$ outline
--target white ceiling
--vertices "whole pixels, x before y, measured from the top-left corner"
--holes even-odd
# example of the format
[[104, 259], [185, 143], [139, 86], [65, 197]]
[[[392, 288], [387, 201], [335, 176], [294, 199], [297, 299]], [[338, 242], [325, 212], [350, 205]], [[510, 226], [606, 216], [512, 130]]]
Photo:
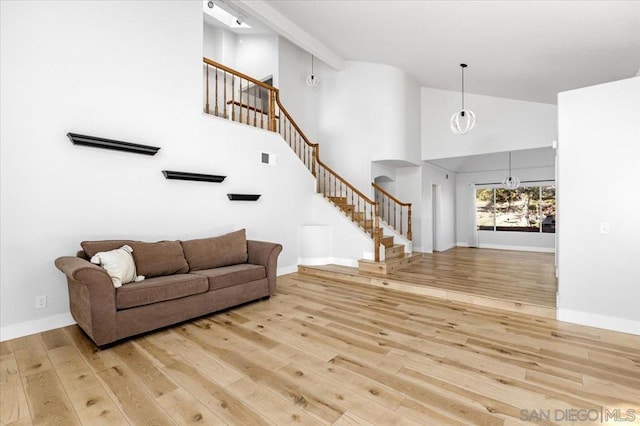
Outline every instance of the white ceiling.
[[267, 11], [267, 6], [345, 60], [389, 64], [405, 70], [422, 86], [460, 91], [460, 62], [470, 64], [465, 73], [465, 90], [472, 93], [555, 104], [557, 92], [635, 76], [640, 68], [640, 1], [462, 1], [302, 0], [267, 0], [263, 2], [253, 0], [236, 3]]

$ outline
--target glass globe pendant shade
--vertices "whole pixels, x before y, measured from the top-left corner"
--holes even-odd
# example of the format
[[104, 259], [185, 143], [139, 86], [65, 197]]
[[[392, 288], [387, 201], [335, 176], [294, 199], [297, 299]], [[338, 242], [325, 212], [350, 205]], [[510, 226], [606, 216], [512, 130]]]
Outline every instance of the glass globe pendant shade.
[[313, 74], [310, 74], [306, 79], [306, 84], [310, 87], [315, 87], [319, 84], [319, 80], [318, 77]]
[[512, 189], [510, 190], [516, 189], [520, 186], [520, 181], [517, 177], [509, 176], [502, 181], [502, 185], [507, 189]]
[[509, 174], [502, 182], [503, 187], [507, 189], [513, 190], [518, 188], [520, 184], [520, 179], [517, 178], [512, 176], [512, 171], [511, 164], [512, 156], [510, 151], [509, 154]]
[[474, 126], [476, 121], [475, 114], [471, 110], [462, 110], [457, 112], [452, 115], [450, 122], [451, 129], [454, 134], [458, 134], [463, 135], [470, 131]]

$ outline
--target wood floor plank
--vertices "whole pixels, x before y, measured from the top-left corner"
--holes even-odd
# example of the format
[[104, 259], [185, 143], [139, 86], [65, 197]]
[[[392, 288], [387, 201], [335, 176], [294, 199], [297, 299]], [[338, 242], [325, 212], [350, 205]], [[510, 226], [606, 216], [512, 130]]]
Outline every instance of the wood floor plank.
[[276, 425], [294, 424], [309, 425], [318, 425], [327, 423], [307, 412], [301, 409], [279, 395], [260, 385], [249, 378], [245, 378], [228, 386], [227, 389], [250, 406]]
[[48, 352], [54, 366], [56, 373], [78, 416], [84, 425], [88, 422], [95, 424], [127, 424], [126, 420], [98, 379], [91, 370], [75, 347], [71, 345], [71, 339], [65, 339], [66, 333], [56, 337], [59, 344], [67, 343], [67, 346], [54, 345]]
[[13, 351], [20, 373], [23, 378], [33, 374], [51, 369], [52, 366], [42, 342], [40, 335], [30, 335], [12, 341], [12, 345]]
[[369, 422], [381, 424], [414, 424], [414, 422], [399, 415], [394, 410], [390, 410], [372, 401], [359, 392], [345, 392], [345, 388], [337, 387], [323, 375], [317, 375], [303, 366], [291, 363], [279, 370], [279, 371], [302, 388], [309, 389], [314, 389], [316, 393], [322, 394], [322, 402], [330, 405], [343, 413], [350, 411]]
[[124, 342], [112, 348], [112, 352], [116, 355], [122, 365], [126, 365], [129, 371], [144, 387], [153, 397], [157, 398], [167, 393], [174, 391], [177, 387], [174, 383], [164, 376], [162, 372], [157, 368], [153, 364], [147, 357], [142, 354], [132, 342]]
[[204, 347], [210, 352], [215, 354], [225, 362], [237, 369], [235, 370], [241, 371], [254, 381], [266, 387], [290, 401], [296, 406], [328, 422], [334, 422], [344, 413], [341, 409], [325, 401], [323, 396], [319, 395], [315, 390], [308, 390], [303, 393], [298, 385], [283, 375], [265, 368], [261, 364], [260, 360], [252, 360], [241, 354], [228, 349], [211, 345], [198, 336], [190, 333], [186, 331], [192, 340], [197, 342]]
[[51, 424], [62, 425], [81, 425], [80, 421], [60, 382], [59, 381], [54, 370], [51, 368], [44, 370], [40, 370], [29, 375], [23, 379], [28, 403], [31, 412], [34, 425], [47, 425]]
[[241, 424], [262, 425], [268, 424], [264, 418], [257, 413], [251, 410], [245, 403], [195, 368], [179, 360], [164, 369], [167, 374], [176, 380], [181, 382], [186, 390], [193, 396], [206, 406], [222, 421], [228, 424], [232, 424], [236, 421]]
[[177, 425], [199, 425], [220, 424], [224, 422], [221, 419], [209, 410], [202, 402], [195, 398], [190, 392], [183, 388], [177, 388], [158, 397], [156, 400], [163, 408]]
[[131, 424], [141, 424], [161, 426], [162, 425], [172, 425], [173, 423], [168, 417], [167, 413], [160, 408], [160, 407], [150, 395], [144, 391], [127, 370], [121, 366], [117, 365], [97, 373], [98, 375], [106, 384], [111, 392], [117, 399], [119, 407]]
[[1, 350], [0, 361], [0, 425], [8, 424], [21, 421], [27, 422], [31, 422], [31, 416], [29, 410], [23, 385], [20, 376], [14, 355], [11, 351], [9, 342], [4, 342], [3, 346], [6, 350]]

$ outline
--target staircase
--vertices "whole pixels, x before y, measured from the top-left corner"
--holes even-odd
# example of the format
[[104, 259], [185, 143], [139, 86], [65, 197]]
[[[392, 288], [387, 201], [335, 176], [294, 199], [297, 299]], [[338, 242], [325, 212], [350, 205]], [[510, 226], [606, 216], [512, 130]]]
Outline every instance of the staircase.
[[[279, 90], [272, 86], [209, 59], [203, 57], [203, 76], [206, 86], [204, 113], [225, 117], [234, 121], [279, 133], [316, 179], [316, 191], [321, 194], [373, 240], [374, 260], [359, 260], [360, 269], [365, 272], [384, 274], [409, 265], [422, 255], [405, 253], [404, 245], [394, 244], [393, 237], [384, 235], [380, 220], [387, 220], [386, 224], [395, 229], [390, 220], [380, 216], [379, 208], [380, 202], [372, 200], [321, 161], [319, 154], [319, 145], [311, 142], [295, 122], [280, 101]], [[408, 239], [411, 239], [410, 205], [408, 205], [408, 234]], [[401, 212], [400, 229], [401, 235], [404, 220]], [[403, 210], [407, 203], [392, 211]], [[387, 213], [390, 212], [390, 201], [387, 201]], [[380, 261], [382, 252], [384, 259]]]

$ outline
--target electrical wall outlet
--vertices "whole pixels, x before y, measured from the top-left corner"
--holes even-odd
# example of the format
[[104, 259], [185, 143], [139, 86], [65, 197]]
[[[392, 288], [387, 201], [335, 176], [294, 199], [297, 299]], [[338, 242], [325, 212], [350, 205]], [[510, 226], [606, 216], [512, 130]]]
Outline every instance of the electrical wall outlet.
[[40, 296], [37, 296], [35, 299], [35, 308], [37, 309], [46, 308], [47, 304], [47, 297], [44, 295]]

